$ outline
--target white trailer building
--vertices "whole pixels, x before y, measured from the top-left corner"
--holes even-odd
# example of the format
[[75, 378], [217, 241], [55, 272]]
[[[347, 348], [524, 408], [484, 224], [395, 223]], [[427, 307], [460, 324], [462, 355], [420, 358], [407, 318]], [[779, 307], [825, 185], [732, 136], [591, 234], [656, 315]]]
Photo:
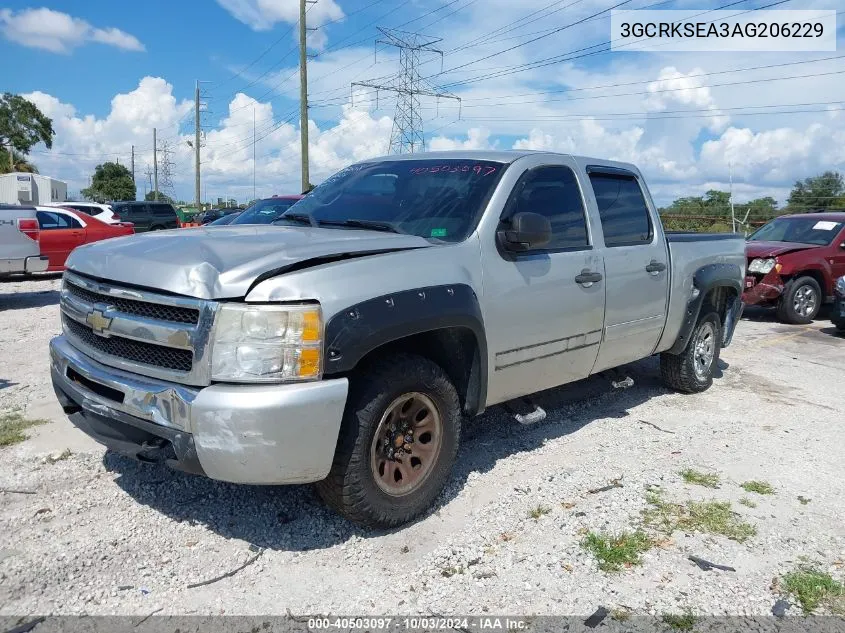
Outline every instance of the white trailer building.
[[0, 203], [26, 205], [35, 205], [53, 202], [63, 202], [67, 200], [67, 183], [43, 175], [15, 172], [6, 174], [0, 174]]

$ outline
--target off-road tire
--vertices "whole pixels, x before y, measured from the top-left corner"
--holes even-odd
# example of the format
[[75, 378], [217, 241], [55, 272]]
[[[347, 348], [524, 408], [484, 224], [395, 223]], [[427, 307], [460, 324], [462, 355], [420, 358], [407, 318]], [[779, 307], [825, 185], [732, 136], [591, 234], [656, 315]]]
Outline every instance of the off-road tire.
[[[316, 484], [317, 492], [326, 504], [351, 521], [366, 527], [389, 528], [408, 523], [423, 514], [433, 503], [447, 482], [457, 455], [461, 426], [461, 405], [456, 389], [440, 366], [421, 356], [403, 354], [378, 361], [359, 375], [351, 377], [349, 395], [332, 466], [326, 479]], [[382, 416], [391, 403], [404, 394], [412, 392], [422, 393], [433, 401], [441, 417], [443, 437], [440, 452], [430, 473], [417, 490], [401, 497], [388, 495], [376, 484], [370, 462], [373, 439]]]
[[[817, 315], [821, 307], [823, 299], [821, 288], [818, 283], [814, 278], [807, 276], [803, 276], [790, 281], [786, 286], [778, 304], [777, 315], [779, 321], [792, 324], [810, 324]], [[796, 311], [794, 306], [796, 295], [799, 291], [803, 291], [808, 287], [815, 295], [815, 308], [811, 313], [805, 316]]]
[[[720, 318], [717, 312], [708, 309], [699, 319], [690, 336], [686, 348], [679, 354], [662, 353], [660, 357], [661, 376], [665, 385], [674, 390], [685, 393], [698, 393], [707, 390], [712, 384], [714, 375], [718, 362], [721, 348], [722, 330]], [[695, 368], [696, 356], [695, 348], [703, 329], [708, 323], [713, 327], [715, 340], [713, 357], [705, 377], [697, 375]]]

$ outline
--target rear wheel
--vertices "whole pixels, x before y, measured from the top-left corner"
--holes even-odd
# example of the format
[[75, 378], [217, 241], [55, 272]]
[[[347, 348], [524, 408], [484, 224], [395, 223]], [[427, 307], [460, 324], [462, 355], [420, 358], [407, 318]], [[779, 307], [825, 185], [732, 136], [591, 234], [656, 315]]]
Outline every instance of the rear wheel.
[[778, 305], [778, 319], [784, 322], [794, 324], [810, 324], [819, 312], [822, 301], [822, 292], [818, 283], [813, 277], [805, 276], [789, 281]]
[[327, 504], [352, 521], [368, 527], [394, 527], [415, 519], [428, 509], [446, 484], [456, 457], [460, 438], [461, 412], [458, 395], [448, 377], [440, 367], [426, 358], [410, 355], [402, 355], [376, 363], [363, 375], [353, 379], [334, 460], [328, 477], [317, 484], [317, 492]]
[[714, 311], [709, 311], [700, 318], [694, 329], [687, 346], [681, 354], [662, 353], [660, 359], [662, 379], [667, 386], [675, 390], [686, 393], [697, 393], [707, 390], [712, 384], [719, 357], [721, 346], [721, 322], [718, 314]]

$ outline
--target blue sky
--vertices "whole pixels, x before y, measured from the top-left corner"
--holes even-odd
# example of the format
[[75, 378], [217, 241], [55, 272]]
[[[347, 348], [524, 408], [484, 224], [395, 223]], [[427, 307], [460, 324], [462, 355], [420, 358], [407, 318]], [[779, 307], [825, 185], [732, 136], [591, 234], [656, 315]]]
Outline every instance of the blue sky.
[[[462, 98], [460, 113], [452, 101], [421, 100], [429, 148], [519, 148], [546, 149], [634, 161], [643, 168], [659, 201], [725, 187], [732, 171], [738, 200], [767, 194], [783, 200], [793, 181], [829, 168], [845, 170], [845, 69], [843, 29], [839, 28], [838, 53], [600, 53], [512, 73], [513, 67], [599, 44], [609, 39], [609, 19], [604, 12], [620, 0], [429, 0], [321, 0], [309, 9], [308, 22], [312, 28], [309, 69], [312, 173], [316, 182], [352, 161], [386, 152], [395, 98], [365, 90], [350, 101], [350, 82], [376, 78], [388, 79], [397, 69], [396, 51], [382, 46], [374, 57], [376, 25], [418, 30], [442, 39], [444, 75], [437, 56], [424, 56], [423, 74]], [[0, 55], [4, 61], [2, 89], [27, 95], [54, 119], [57, 135], [52, 152], [37, 147], [31, 158], [43, 172], [68, 180], [72, 192], [84, 187], [95, 164], [111, 158], [126, 162], [134, 144], [138, 173], [151, 163], [152, 127], [168, 146], [172, 176], [171, 194], [192, 199], [192, 102], [195, 79], [204, 79], [203, 182], [209, 196], [251, 198], [254, 171], [257, 195], [294, 192], [299, 180], [298, 86], [296, 40], [297, 0], [153, 0], [137, 5], [101, 0], [45, 0], [41, 3], [7, 1], [0, 5]], [[840, 0], [789, 0], [780, 9], [842, 9]], [[661, 8], [715, 9], [729, 0], [668, 0]], [[252, 113], [256, 113], [256, 162], [252, 160]], [[771, 2], [746, 0], [736, 10], [748, 10]], [[526, 45], [533, 37], [570, 24], [574, 25]], [[507, 74], [469, 83], [454, 82], [502, 72]], [[630, 9], [654, 4], [648, 0], [628, 0]]]

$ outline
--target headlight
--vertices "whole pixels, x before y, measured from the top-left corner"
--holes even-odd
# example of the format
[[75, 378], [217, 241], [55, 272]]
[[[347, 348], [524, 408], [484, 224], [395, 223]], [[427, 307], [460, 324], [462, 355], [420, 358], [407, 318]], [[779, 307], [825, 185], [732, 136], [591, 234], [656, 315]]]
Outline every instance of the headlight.
[[213, 345], [212, 362], [212, 380], [239, 382], [276, 382], [316, 380], [321, 377], [322, 338], [322, 318], [319, 306], [311, 305], [269, 305], [223, 304], [217, 316]]
[[845, 276], [838, 278], [835, 284], [835, 289], [838, 294], [845, 297]]
[[776, 262], [775, 258], [765, 258], [767, 259], [757, 258], [752, 261], [748, 268], [748, 272], [753, 272], [765, 274], [769, 273], [775, 266]]

